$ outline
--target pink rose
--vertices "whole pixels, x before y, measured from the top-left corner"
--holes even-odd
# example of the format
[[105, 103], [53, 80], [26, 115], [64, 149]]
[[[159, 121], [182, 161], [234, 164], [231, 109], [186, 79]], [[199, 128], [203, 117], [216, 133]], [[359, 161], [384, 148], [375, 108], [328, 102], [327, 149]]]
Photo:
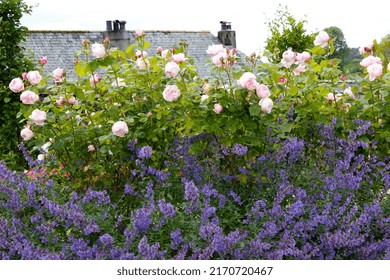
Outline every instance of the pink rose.
[[288, 50], [283, 53], [281, 63], [285, 66], [283, 67], [290, 68], [295, 61], [295, 53], [293, 51], [289, 50]]
[[367, 67], [373, 64], [382, 64], [382, 62], [380, 58], [378, 57], [374, 57], [376, 56], [369, 55], [360, 62], [360, 65], [364, 67]]
[[273, 106], [273, 102], [270, 98], [266, 97], [268, 98], [264, 98], [259, 101], [259, 105], [260, 105], [262, 111], [268, 114], [272, 111]]
[[164, 100], [168, 101], [169, 102], [176, 101], [180, 96], [180, 91], [176, 85], [168, 85], [163, 92], [163, 96]]
[[94, 43], [91, 47], [92, 54], [97, 58], [102, 58], [106, 56], [107, 55], [106, 50], [104, 45], [99, 43]]
[[314, 44], [316, 46], [322, 46], [320, 47], [325, 48], [328, 44], [328, 42], [330, 39], [329, 35], [324, 31], [322, 31], [315, 37]]
[[168, 53], [169, 53], [169, 49], [165, 49], [167, 50], [162, 50], [161, 53], [162, 58], [167, 59]]
[[345, 89], [343, 93], [343, 94], [348, 95], [351, 99], [355, 99], [355, 97], [350, 87], [349, 87]]
[[136, 56], [139, 58], [143, 57], [147, 57], [148, 55], [149, 54], [145, 51], [142, 51], [142, 52], [139, 50], [136, 51]]
[[165, 72], [166, 76], [173, 78], [178, 76], [178, 75], [180, 71], [180, 67], [174, 62], [168, 62], [165, 67]]
[[77, 100], [73, 95], [68, 101], [69, 104], [71, 105], [75, 105], [79, 102]]
[[39, 101], [39, 96], [35, 93], [31, 91], [24, 91], [20, 96], [20, 100], [21, 100], [23, 104], [33, 104], [38, 101]]
[[28, 141], [33, 138], [34, 134], [29, 127], [26, 127], [21, 130], [20, 134], [23, 139], [23, 140]]
[[160, 45], [158, 48], [157, 46], [156, 52], [161, 54], [163, 50], [163, 49]]
[[58, 106], [62, 106], [64, 104], [62, 103], [66, 101], [64, 97], [63, 96], [59, 96], [61, 97], [56, 101], [56, 103]]
[[95, 151], [95, 147], [92, 145], [88, 145], [88, 152], [92, 152]]
[[239, 79], [237, 82], [240, 86], [249, 90], [253, 90], [255, 89], [257, 84], [256, 77], [253, 73], [249, 72], [245, 72]]
[[119, 137], [123, 137], [129, 132], [127, 124], [123, 121], [117, 121], [117, 122], [113, 124], [112, 129], [113, 134]]
[[297, 76], [302, 73], [306, 71], [307, 70], [305, 66], [304, 65], [300, 65], [294, 69], [293, 72], [295, 76]]
[[42, 65], [43, 65], [47, 64], [48, 60], [47, 57], [41, 57], [43, 58], [39, 59], [39, 63]]
[[12, 79], [12, 80], [9, 85], [10, 90], [14, 92], [15, 93], [17, 93], [24, 90], [24, 85], [23, 81], [19, 78], [16, 78]]
[[93, 86], [97, 84], [97, 83], [101, 81], [102, 78], [101, 77], [98, 73], [95, 73], [95, 75], [94, 73], [92, 77], [91, 75], [90, 81], [90, 85]]
[[372, 81], [381, 76], [382, 74], [382, 65], [377, 63], [373, 64], [372, 64], [367, 67], [367, 70], [369, 74], [369, 80]]
[[217, 54], [222, 52], [226, 52], [226, 50], [222, 44], [218, 44], [220, 45], [213, 45], [209, 46], [207, 51], [206, 51], [209, 55], [213, 56], [217, 55]]
[[149, 65], [149, 61], [145, 58], [138, 58], [136, 61], [136, 65], [138, 69], [142, 70], [146, 70]]
[[219, 104], [214, 104], [214, 109], [213, 110], [216, 114], [220, 114], [223, 110], [223, 107]]
[[58, 68], [53, 71], [53, 76], [56, 82], [62, 82], [62, 77], [63, 77], [65, 72], [64, 69], [60, 68]]
[[29, 117], [36, 125], [43, 125], [45, 120], [46, 120], [46, 114], [45, 112], [38, 109], [35, 109]]
[[327, 99], [328, 101], [333, 102], [331, 101], [336, 101], [336, 102], [340, 100], [341, 98], [340, 94], [336, 94], [336, 96], [334, 93], [330, 92], [329, 94], [328, 92]]
[[287, 78], [283, 76], [282, 75], [279, 79], [279, 82], [278, 83], [282, 84], [287, 82]]
[[135, 37], [137, 38], [143, 36], [145, 34], [143, 30], [137, 29], [139, 30], [135, 30]]
[[228, 54], [225, 52], [220, 52], [213, 56], [212, 61], [217, 67], [224, 67], [227, 63], [228, 58]]
[[310, 53], [309, 53], [305, 51], [301, 53], [297, 53], [295, 59], [297, 60], [295, 61], [302, 62], [307, 62], [309, 61], [311, 57]]
[[40, 83], [42, 77], [38, 71], [32, 71], [28, 72], [26, 77], [27, 79], [30, 83], [30, 84], [35, 85], [39, 84], [39, 81]]
[[183, 62], [187, 60], [185, 57], [184, 53], [177, 53], [179, 54], [174, 54], [172, 57], [174, 62], [178, 63]]
[[258, 84], [257, 86], [256, 84], [256, 92], [259, 98], [261, 99], [268, 98], [270, 96], [270, 92], [268, 87], [262, 84]]

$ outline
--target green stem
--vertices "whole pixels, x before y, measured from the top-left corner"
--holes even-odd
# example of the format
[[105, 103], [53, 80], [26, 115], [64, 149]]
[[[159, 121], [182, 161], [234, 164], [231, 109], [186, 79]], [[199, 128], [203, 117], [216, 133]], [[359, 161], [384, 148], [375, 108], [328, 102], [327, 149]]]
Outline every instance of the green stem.
[[181, 81], [183, 85], [185, 92], [188, 92], [186, 84], [184, 78], [185, 70], [183, 74], [182, 72], [180, 75]]

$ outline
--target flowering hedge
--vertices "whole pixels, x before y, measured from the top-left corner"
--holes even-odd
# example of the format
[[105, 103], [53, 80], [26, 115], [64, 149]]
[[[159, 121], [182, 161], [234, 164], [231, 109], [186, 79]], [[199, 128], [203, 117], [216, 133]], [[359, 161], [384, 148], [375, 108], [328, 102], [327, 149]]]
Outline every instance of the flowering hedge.
[[84, 42], [75, 64], [77, 79], [69, 82], [64, 69], [58, 68], [50, 75], [42, 77], [42, 71], [31, 71], [11, 81], [10, 89], [19, 95], [23, 104], [19, 117], [27, 123], [20, 133], [24, 141], [20, 146], [32, 168], [24, 174], [16, 174], [1, 164], [0, 208], [4, 214], [1, 219], [1, 258], [110, 259], [198, 259], [229, 258], [234, 259], [265, 258], [322, 259], [349, 258], [378, 259], [390, 257], [389, 190], [389, 98], [390, 69], [381, 67], [381, 54], [375, 52], [375, 44], [362, 48], [364, 77], [349, 77], [354, 83], [348, 82], [337, 67], [338, 59], [327, 60], [327, 56], [333, 52], [333, 41], [324, 31], [317, 34], [314, 49], [299, 53], [286, 49], [280, 63], [272, 64], [256, 53], [245, 58], [247, 63], [239, 63], [235, 49], [228, 50], [221, 45], [210, 46], [206, 52], [210, 55], [211, 75], [206, 79], [198, 77], [185, 43], [177, 47], [165, 50], [158, 48], [156, 56], [150, 56], [144, 32], [137, 31], [136, 42], [125, 51], [109, 48], [109, 40], [99, 43]]

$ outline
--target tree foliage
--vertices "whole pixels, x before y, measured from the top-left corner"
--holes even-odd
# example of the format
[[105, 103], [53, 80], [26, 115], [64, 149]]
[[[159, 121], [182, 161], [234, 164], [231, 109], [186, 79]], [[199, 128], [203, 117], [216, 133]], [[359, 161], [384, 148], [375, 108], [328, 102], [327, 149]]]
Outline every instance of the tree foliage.
[[334, 38], [334, 49], [335, 47], [334, 53], [329, 57], [332, 58], [337, 58], [341, 60], [339, 66], [343, 71], [344, 67], [348, 62], [348, 58], [350, 51], [344, 35], [342, 31], [339, 27], [333, 26], [329, 27], [324, 29], [332, 38]]
[[20, 107], [19, 95], [12, 92], [7, 86], [13, 77], [17, 76], [21, 77], [21, 74], [32, 66], [32, 62], [27, 58], [22, 46], [28, 31], [27, 28], [21, 25], [20, 20], [24, 14], [31, 14], [31, 7], [26, 4], [23, 0], [0, 0], [0, 106], [1, 110], [0, 117], [0, 149], [1, 159], [7, 161], [18, 162], [16, 153], [18, 150], [17, 146], [19, 138], [18, 134], [19, 128], [19, 124], [16, 118], [16, 115]]
[[269, 51], [274, 55], [273, 59], [275, 62], [280, 60], [284, 51], [288, 49], [298, 52], [304, 51], [313, 46], [313, 39], [311, 35], [307, 34], [305, 27], [306, 20], [299, 20], [295, 19], [293, 15], [288, 11], [288, 6], [282, 7], [280, 4], [276, 12], [275, 18], [266, 22], [268, 29], [269, 35], [266, 41], [266, 45], [265, 49]]
[[378, 45], [378, 47], [379, 51], [383, 54], [384, 58], [384, 65], [387, 65], [390, 61], [390, 33], [386, 35], [381, 39], [381, 40]]

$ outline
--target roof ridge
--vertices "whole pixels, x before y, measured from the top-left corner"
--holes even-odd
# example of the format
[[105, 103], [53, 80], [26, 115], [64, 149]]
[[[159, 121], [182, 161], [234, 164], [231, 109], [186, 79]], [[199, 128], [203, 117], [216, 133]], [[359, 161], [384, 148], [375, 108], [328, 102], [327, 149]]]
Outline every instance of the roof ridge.
[[[28, 32], [33, 33], [88, 33], [103, 32], [107, 32], [104, 30], [28, 30]], [[201, 30], [197, 31], [193, 30], [185, 31], [187, 30], [143, 30], [145, 33], [152, 32], [172, 33], [211, 33], [211, 31], [209, 30]], [[135, 32], [135, 30], [126, 30], [124, 31]]]

